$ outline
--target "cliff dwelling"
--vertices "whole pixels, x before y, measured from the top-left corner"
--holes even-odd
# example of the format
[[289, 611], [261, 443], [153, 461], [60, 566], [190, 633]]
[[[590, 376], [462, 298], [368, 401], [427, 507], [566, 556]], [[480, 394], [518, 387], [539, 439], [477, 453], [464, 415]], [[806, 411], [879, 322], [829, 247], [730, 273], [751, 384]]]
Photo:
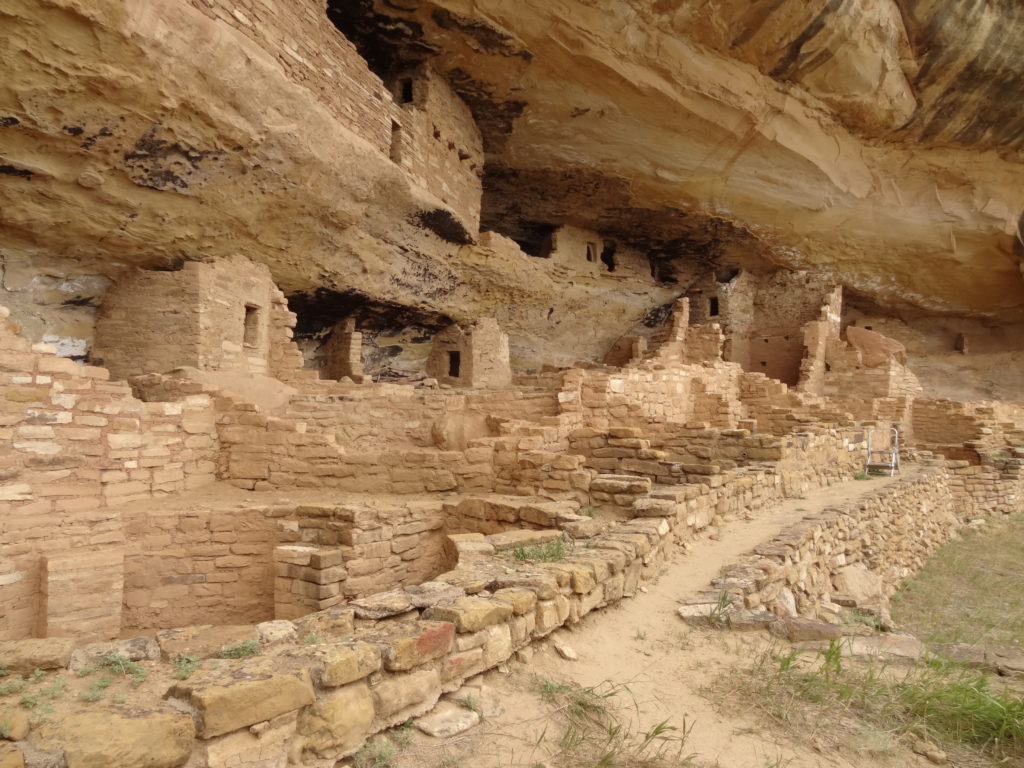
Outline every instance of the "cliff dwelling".
[[[1021, 92], [1024, 40], [1024, 16], [1012, 4], [911, 0], [846, 3], [573, 2], [416, 0], [190, 0], [172, 4], [127, 0], [9, 0], [0, 18], [0, 552], [0, 768], [297, 768], [455, 766], [443, 738], [483, 727], [468, 697], [488, 680], [581, 661], [564, 640], [606, 634], [616, 653], [647, 631], [622, 619], [637, 605], [674, 627], [769, 630], [785, 642], [836, 640], [869, 617], [875, 640], [895, 637], [888, 601], [959, 533], [1024, 513], [1024, 275]], [[376, 760], [415, 727], [421, 753]], [[576, 766], [561, 748], [526, 765]], [[480, 766], [514, 764], [500, 741]], [[703, 756], [753, 768], [706, 741]], [[597, 663], [607, 675], [638, 657]]]

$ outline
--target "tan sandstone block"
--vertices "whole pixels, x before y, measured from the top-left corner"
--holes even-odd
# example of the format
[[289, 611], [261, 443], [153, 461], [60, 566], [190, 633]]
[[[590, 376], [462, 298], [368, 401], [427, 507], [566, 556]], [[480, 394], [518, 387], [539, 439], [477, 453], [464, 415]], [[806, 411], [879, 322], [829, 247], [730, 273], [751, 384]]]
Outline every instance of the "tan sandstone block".
[[455, 630], [454, 624], [444, 621], [414, 620], [385, 622], [381, 623], [371, 632], [361, 635], [362, 640], [377, 645], [380, 649], [384, 668], [390, 671], [406, 671], [449, 654], [454, 642]]
[[55, 719], [43, 721], [36, 730], [37, 743], [45, 750], [63, 749], [67, 768], [176, 768], [186, 761], [193, 747], [195, 730], [191, 716], [168, 706], [149, 708], [111, 705], [100, 709], [78, 710]]
[[433, 606], [423, 613], [426, 618], [453, 623], [460, 633], [471, 633], [505, 621], [512, 614], [513, 606], [506, 602], [474, 597], [463, 597]]
[[16, 745], [4, 742], [0, 742], [0, 768], [24, 768], [25, 764], [21, 749]]
[[75, 641], [70, 638], [45, 638], [8, 641], [0, 641], [0, 663], [13, 672], [30, 672], [37, 668], [44, 670], [66, 668], [70, 662], [71, 654], [75, 646]]
[[315, 697], [307, 670], [282, 670], [280, 662], [268, 659], [251, 659], [239, 661], [225, 661], [223, 667], [199, 671], [187, 680], [179, 682], [168, 691], [166, 696], [183, 700], [196, 709], [199, 717], [201, 739], [216, 736], [296, 710], [313, 702]]
[[298, 731], [304, 737], [303, 748], [321, 758], [339, 759], [355, 752], [363, 743], [373, 721], [375, 713], [373, 698], [367, 685], [361, 681], [326, 694], [301, 713], [299, 720]]
[[373, 690], [373, 694], [377, 716], [375, 725], [384, 728], [403, 722], [409, 718], [418, 716], [430, 710], [439, 698], [441, 693], [439, 673], [434, 668], [414, 672], [386, 676]]

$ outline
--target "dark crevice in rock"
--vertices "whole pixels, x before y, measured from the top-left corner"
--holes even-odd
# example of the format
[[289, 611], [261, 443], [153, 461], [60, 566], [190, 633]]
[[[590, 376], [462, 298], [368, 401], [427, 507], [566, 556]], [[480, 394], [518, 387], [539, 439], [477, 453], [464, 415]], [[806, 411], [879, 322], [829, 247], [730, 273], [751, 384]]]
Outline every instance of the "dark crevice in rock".
[[336, 291], [324, 288], [318, 288], [313, 291], [295, 293], [287, 297], [289, 307], [297, 316], [295, 335], [299, 338], [312, 338], [346, 318], [355, 317], [358, 330], [374, 333], [395, 334], [412, 329], [419, 338], [429, 338], [439, 331], [453, 324], [452, 318], [441, 313], [372, 298], [354, 289]]
[[459, 245], [466, 245], [471, 244], [475, 241], [470, 233], [455, 215], [446, 209], [438, 208], [418, 213], [413, 218], [413, 223], [432, 232], [446, 241]]

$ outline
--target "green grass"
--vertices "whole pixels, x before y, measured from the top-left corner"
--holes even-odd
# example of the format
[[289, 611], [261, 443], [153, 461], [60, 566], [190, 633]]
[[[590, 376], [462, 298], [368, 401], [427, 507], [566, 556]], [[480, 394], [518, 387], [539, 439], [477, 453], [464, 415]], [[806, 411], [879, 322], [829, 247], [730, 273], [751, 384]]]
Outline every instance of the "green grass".
[[513, 556], [516, 561], [523, 562], [556, 562], [563, 561], [570, 548], [563, 539], [557, 539], [545, 544], [534, 546], [520, 546], [513, 549]]
[[233, 646], [229, 646], [222, 649], [218, 655], [220, 658], [231, 659], [238, 659], [247, 658], [261, 654], [261, 643], [254, 639], [241, 642]]
[[693, 765], [693, 755], [684, 755], [685, 744], [692, 728], [685, 720], [680, 728], [662, 720], [643, 731], [634, 725], [641, 712], [627, 685], [607, 682], [589, 688], [535, 677], [535, 686], [542, 699], [552, 707], [552, 717], [555, 731], [550, 737], [546, 728], [535, 748], [545, 752], [548, 759], [540, 764], [571, 768], [683, 768]]
[[844, 656], [843, 643], [834, 641], [814, 658], [770, 649], [759, 656], [750, 668], [734, 673], [722, 682], [716, 695], [727, 697], [738, 694], [776, 720], [800, 730], [849, 727], [851, 713], [858, 715], [863, 726], [862, 732], [885, 732], [897, 737], [912, 735], [938, 742], [948, 749], [967, 747], [978, 757], [1005, 761], [1005, 765], [1017, 765], [1024, 757], [1024, 699], [1007, 688], [995, 686], [985, 674], [934, 659], [908, 668], [890, 668], [878, 661], [852, 663]]
[[858, 472], [853, 474], [853, 479], [861, 481], [867, 480], [871, 479], [871, 475], [866, 472]]
[[926, 564], [892, 599], [891, 612], [895, 622], [925, 642], [954, 642], [974, 644], [998, 644], [1024, 646], [1024, 533], [1024, 515], [992, 523], [978, 529], [967, 529], [961, 538], [951, 541], [939, 549]]

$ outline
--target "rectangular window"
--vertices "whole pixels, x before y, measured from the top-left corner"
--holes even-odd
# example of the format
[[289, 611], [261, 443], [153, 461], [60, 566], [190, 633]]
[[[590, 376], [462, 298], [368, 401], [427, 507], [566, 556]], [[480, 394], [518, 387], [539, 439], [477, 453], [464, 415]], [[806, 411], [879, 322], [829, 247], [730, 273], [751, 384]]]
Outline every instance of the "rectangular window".
[[718, 297], [710, 297], [709, 302], [709, 316], [719, 316], [719, 301]]
[[586, 245], [586, 258], [588, 262], [596, 262], [597, 256], [596, 244], [588, 242]]
[[448, 376], [452, 378], [459, 378], [461, 365], [461, 353], [458, 351], [448, 351]]
[[259, 307], [252, 305], [246, 305], [244, 311], [243, 340], [244, 346], [251, 347], [256, 347], [259, 345], [260, 317]]
[[400, 82], [400, 92], [401, 102], [406, 104], [414, 102], [414, 86], [412, 78], [403, 78]]
[[392, 120], [390, 148], [389, 156], [392, 162], [399, 163], [402, 158], [402, 130], [400, 124]]

